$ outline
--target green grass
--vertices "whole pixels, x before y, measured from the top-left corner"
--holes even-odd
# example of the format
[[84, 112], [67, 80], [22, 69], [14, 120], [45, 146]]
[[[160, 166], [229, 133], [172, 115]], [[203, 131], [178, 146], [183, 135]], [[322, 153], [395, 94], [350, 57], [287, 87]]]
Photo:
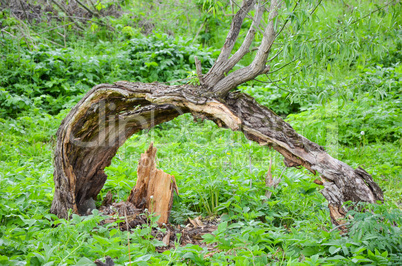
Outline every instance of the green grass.
[[[224, 223], [213, 235], [204, 236], [207, 243], [216, 243], [221, 251], [206, 259], [202, 258], [208, 250], [192, 246], [182, 247], [161, 254], [155, 253], [153, 246], [161, 244], [152, 239], [142, 239], [141, 235], [147, 234], [147, 228], [137, 228], [131, 234], [131, 258], [157, 264], [165, 263], [170, 260], [176, 263], [223, 264], [228, 262], [262, 265], [268, 263], [295, 262], [304, 257], [303, 265], [317, 261], [321, 263], [352, 263], [352, 259], [375, 262], [379, 260], [391, 261], [393, 252], [383, 253], [388, 249], [375, 246], [369, 250], [363, 243], [344, 236], [332, 228], [325, 200], [319, 192], [319, 187], [313, 183], [314, 177], [305, 171], [285, 168], [279, 155], [273, 151], [250, 142], [240, 133], [218, 128], [211, 122], [194, 122], [188, 114], [151, 130], [134, 135], [120, 149], [107, 171], [109, 178], [100, 194], [99, 201], [109, 190], [113, 192], [117, 201], [126, 199], [131, 188], [135, 185], [136, 169], [140, 154], [145, 151], [152, 140], [158, 149], [158, 167], [175, 176], [180, 190], [180, 198], [175, 198], [171, 218], [172, 223], [184, 223], [188, 217], [214, 215], [219, 215]], [[88, 262], [107, 255], [117, 258], [117, 263], [128, 262], [127, 236], [114, 228], [95, 225], [103, 218], [97, 215], [82, 218], [76, 217], [70, 221], [60, 220], [49, 213], [53, 193], [52, 170], [52, 137], [66, 111], [56, 117], [40, 116], [20, 117], [16, 120], [3, 120], [1, 126], [1, 176], [0, 187], [3, 195], [0, 201], [1, 240], [0, 250], [3, 262], [25, 260], [37, 265], [49, 262], [73, 264]], [[402, 190], [400, 164], [400, 146], [389, 143], [384, 145], [370, 144], [360, 148], [340, 146], [338, 157], [353, 166], [364, 165], [385, 191], [386, 204], [379, 215], [401, 204], [399, 196]], [[273, 161], [273, 175], [283, 180], [267, 202], [263, 202], [265, 190], [263, 177], [267, 170], [270, 157]], [[374, 255], [377, 247], [381, 255]]]
[[[155, 223], [133, 230], [128, 234], [118, 230], [118, 223], [102, 226], [98, 224], [104, 218], [96, 212], [86, 217], [73, 216], [71, 220], [59, 219], [49, 213], [54, 191], [52, 157], [56, 131], [69, 110], [90, 87], [99, 83], [123, 80], [150, 82], [188, 78], [182, 82], [196, 82], [193, 57], [197, 53], [206, 71], [217, 55], [216, 48], [221, 47], [230, 18], [222, 16], [222, 7], [211, 9], [211, 3], [176, 1], [179, 7], [169, 4], [158, 6], [160, 12], [153, 12], [147, 3], [139, 1], [131, 5], [126, 1], [122, 7], [136, 15], [132, 19], [129, 13], [119, 18], [110, 18], [116, 32], [89, 26], [86, 33], [69, 35], [66, 48], [55, 47], [36, 37], [35, 41], [40, 45], [35, 49], [21, 39], [3, 38], [1, 47], [0, 80], [0, 265], [91, 265], [95, 259], [111, 256], [119, 266], [131, 261], [135, 265], [343, 265], [397, 265], [402, 263], [401, 211], [402, 207], [402, 167], [401, 38], [400, 3], [389, 7], [383, 12], [376, 12], [367, 19], [359, 19], [376, 7], [374, 1], [349, 1], [348, 6], [342, 1], [328, 1], [305, 26], [303, 32], [272, 65], [278, 67], [293, 56], [302, 56], [302, 62], [270, 77], [276, 79], [300, 70], [298, 74], [274, 84], [262, 84], [254, 80], [239, 87], [282, 116], [301, 134], [325, 147], [332, 156], [354, 167], [363, 166], [385, 192], [384, 205], [362, 206], [370, 210], [349, 220], [350, 234], [343, 235], [331, 225], [326, 201], [320, 193], [320, 187], [312, 182], [316, 178], [306, 170], [286, 169], [279, 153], [248, 141], [241, 133], [219, 128], [210, 121], [194, 122], [190, 115], [183, 115], [174, 120], [134, 135], [122, 146], [106, 171], [108, 179], [98, 198], [98, 205], [109, 190], [117, 201], [125, 200], [136, 181], [136, 171], [140, 154], [146, 150], [151, 142], [158, 148], [157, 167], [175, 176], [180, 190], [180, 197], [175, 196], [170, 223], [185, 225], [186, 219], [200, 215], [220, 217], [221, 223], [216, 231], [203, 237], [206, 243], [215, 244], [218, 249], [214, 254], [204, 248], [191, 245], [157, 253], [154, 247], [162, 245], [149, 234]], [[322, 28], [321, 34], [335, 25], [346, 23], [348, 19], [358, 19], [350, 28], [321, 43], [307, 42]], [[282, 182], [272, 192], [272, 197], [266, 201], [264, 177], [272, 158], [272, 176], [282, 178]], [[145, 38], [135, 26], [146, 18], [154, 25], [154, 34]], [[3, 13], [0, 20], [17, 34], [16, 22]], [[287, 30], [296, 34], [301, 25], [296, 20], [305, 16], [299, 12]], [[62, 42], [56, 33], [45, 33], [45, 37]], [[178, 19], [172, 24], [163, 14], [172, 14]], [[338, 38], [344, 40], [342, 51], [335, 48]], [[205, 20], [205, 26], [194, 41], [195, 32]], [[240, 63], [248, 65], [251, 57], [247, 57]], [[47, 28], [42, 23], [35, 30]], [[161, 32], [176, 35], [169, 38]], [[279, 41], [287, 41], [288, 33]]]

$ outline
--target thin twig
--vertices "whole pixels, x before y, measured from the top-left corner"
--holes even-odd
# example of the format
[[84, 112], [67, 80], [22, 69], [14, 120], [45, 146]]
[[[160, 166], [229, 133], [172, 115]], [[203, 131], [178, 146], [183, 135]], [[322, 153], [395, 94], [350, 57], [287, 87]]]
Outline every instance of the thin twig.
[[321, 4], [322, 0], [320, 0], [318, 3], [310, 13], [311, 16], [316, 10], [320, 4]]
[[64, 27], [75, 23], [73, 22], [71, 22], [60, 26], [54, 27], [47, 30], [38, 32], [38, 35], [40, 32], [40, 34], [54, 30], [59, 28]]
[[280, 51], [271, 58], [272, 59], [267, 60], [267, 62], [271, 62], [272, 61], [278, 56], [279, 56], [279, 54], [284, 50], [283, 46]]
[[[57, 43], [42, 36], [41, 37], [41, 38], [48, 41], [53, 44], [63, 47], [64, 46]], [[15, 20], [16, 19], [24, 26], [29, 30], [30, 29], [23, 21], [18, 18], [19, 17], [14, 16]], [[21, 33], [26, 41], [27, 41], [25, 34], [24, 34], [22, 29], [19, 26]], [[39, 34], [32, 30], [30, 31], [32, 31], [34, 35], [38, 35], [39, 37]], [[30, 39], [32, 43], [31, 45], [35, 47], [37, 46], [33, 43], [32, 39]]]
[[[29, 31], [30, 28], [20, 19], [15, 15], [11, 15], [21, 24], [16, 24], [16, 26], [20, 31], [20, 32], [25, 40], [26, 44], [28, 45], [28, 49], [31, 50], [31, 49], [29, 45], [29, 42], [31, 46], [36, 48], [36, 46], [34, 42], [30, 36], [28, 36], [24, 33], [24, 29], [23, 27]], [[30, 42], [27, 41], [29, 40]]]
[[97, 8], [96, 7], [92, 0], [89, 0], [89, 1], [94, 9], [95, 11], [96, 9], [96, 12], [100, 15], [101, 15]]
[[22, 7], [23, 10], [27, 20], [30, 25], [31, 23], [28, 16], [25, 8], [21, 1], [21, 0], [19, 2], [21, 7]]
[[[277, 38], [281, 33], [289, 21], [291, 16], [290, 14], [286, 19], [284, 24], [282, 26], [280, 30], [276, 35]], [[301, 0], [297, 1], [292, 11], [292, 15], [293, 14], [298, 5], [300, 1]]]
[[100, 17], [98, 16], [100, 15], [96, 14], [87, 7], [81, 2], [78, 0], [74, 0], [87, 11], [91, 14], [96, 17]]
[[[81, 2], [78, 0], [75, 1], [80, 5], [87, 11], [91, 14], [99, 19], [100, 19], [100, 15], [95, 13], [92, 11]], [[99, 23], [101, 25], [106, 27], [107, 25], [101, 21], [96, 22], [94, 23]]]
[[[266, 75], [270, 80], [269, 82], [267, 81], [262, 81], [254, 79], [255, 80], [262, 83], [274, 83], [285, 80], [286, 79], [300, 72], [301, 72], [301, 68], [300, 70], [292, 72], [292, 73], [283, 78], [275, 80], [272, 81], [268, 75], [269, 73]], [[313, 63], [312, 63], [308, 65], [307, 68], [311, 67]]]
[[1, 29], [2, 34], [3, 33], [6, 33], [15, 38], [16, 38], [18, 37], [14, 35], [4, 29]]
[[289, 65], [299, 59], [300, 58], [297, 58], [287, 63], [279, 68], [274, 70], [268, 73], [271, 74], [277, 72]]
[[329, 231], [329, 233], [340, 227], [341, 227], [351, 224], [349, 222], [347, 223], [341, 224], [333, 228]]
[[[64, 12], [65, 12], [65, 14], [69, 15], [69, 12], [63, 7], [54, 0], [51, 0], [58, 8]], [[84, 28], [79, 25], [78, 22], [73, 19], [73, 16], [65, 16], [68, 17], [70, 21], [75, 23], [75, 25], [83, 31], [85, 31]]]

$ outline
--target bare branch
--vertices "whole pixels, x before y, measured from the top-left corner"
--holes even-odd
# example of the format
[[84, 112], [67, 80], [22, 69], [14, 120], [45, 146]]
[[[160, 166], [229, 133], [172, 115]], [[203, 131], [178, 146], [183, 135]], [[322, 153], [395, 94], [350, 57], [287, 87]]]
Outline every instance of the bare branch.
[[275, 58], [279, 56], [280, 52], [281, 54], [284, 48], [283, 47], [279, 50], [281, 51], [277, 51], [279, 52], [277, 53], [271, 58], [266, 61], [268, 62], [272, 62]]
[[19, 2], [19, 3], [23, 10], [27, 21], [28, 21], [29, 24], [31, 24], [30, 20], [26, 11], [25, 7], [22, 3], [21, 0]]
[[274, 70], [269, 73], [270, 74], [274, 73], [284, 68], [294, 62], [300, 58], [295, 58], [297, 59], [293, 59], [293, 60], [286, 63], [282, 66]]
[[196, 70], [199, 81], [202, 86], [204, 84], [203, 79], [202, 70], [201, 63], [196, 55], [194, 58], [195, 60]]
[[258, 8], [251, 26], [241, 46], [236, 52], [228, 61], [226, 66], [224, 69], [224, 73], [226, 73], [230, 71], [249, 51], [249, 49], [255, 36], [256, 30], [259, 26], [263, 14], [265, 9], [263, 6], [259, 6]]
[[83, 27], [81, 25], [80, 26], [78, 22], [74, 20], [72, 16], [68, 16], [71, 14], [69, 12], [58, 3], [54, 0], [51, 1], [62, 11], [65, 12], [65, 13], [71, 22], [75, 23], [76, 26], [83, 31], [85, 31]]
[[88, 12], [92, 15], [96, 17], [99, 17], [99, 15], [90, 10], [90, 9], [81, 2], [78, 0], [75, 1]]
[[253, 7], [255, 0], [245, 0], [247, 1], [243, 1], [242, 7], [240, 9], [236, 14], [233, 19], [230, 29], [223, 47], [219, 56], [217, 60], [217, 63], [221, 61], [224, 61], [228, 59], [230, 55], [234, 45], [238, 37], [242, 25], [245, 18], [248, 13]]
[[207, 86], [211, 86], [214, 84], [224, 76], [224, 73], [222, 68], [226, 63], [231, 53], [239, 34], [244, 20], [248, 13], [253, 7], [255, 3], [255, 0], [244, 0], [240, 9], [233, 18], [231, 26], [224, 45], [218, 58], [215, 63], [206, 75], [204, 81]]
[[278, 12], [278, 0], [272, 0], [271, 3], [269, 17], [269, 21], [267, 26], [265, 30], [263, 39], [255, 57], [252, 63], [248, 66], [233, 72], [226, 77], [221, 80], [212, 88], [212, 92], [221, 96], [225, 95], [232, 89], [239, 85], [256, 77], [264, 72], [267, 68], [266, 63], [269, 52], [272, 45], [276, 37], [274, 26], [274, 20], [277, 16]]
[[58, 26], [42, 31], [38, 32], [38, 34], [41, 34], [47, 32], [52, 31], [56, 29], [61, 28], [72, 24], [76, 24], [73, 22], [71, 22], [60, 26]]

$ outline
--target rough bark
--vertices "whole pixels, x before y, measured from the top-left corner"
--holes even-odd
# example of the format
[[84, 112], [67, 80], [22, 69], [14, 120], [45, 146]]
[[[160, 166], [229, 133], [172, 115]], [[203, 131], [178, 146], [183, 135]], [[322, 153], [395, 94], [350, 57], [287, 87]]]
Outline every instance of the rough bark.
[[[128, 137], [142, 129], [149, 128], [177, 117], [183, 111], [166, 104], [154, 105], [144, 97], [157, 85], [151, 85], [140, 86], [127, 84], [127, 86], [111, 85], [102, 84], [93, 88], [71, 111], [63, 121], [57, 133], [57, 144], [54, 154], [54, 160], [55, 168], [54, 172], [55, 192], [51, 212], [56, 214], [60, 217], [67, 218], [68, 209], [72, 209], [74, 213], [85, 214], [88, 208], [93, 208], [93, 202], [103, 186], [107, 177], [103, 169], [110, 165], [111, 161], [118, 149]], [[158, 89], [153, 91], [157, 93]]]
[[204, 80], [206, 87], [211, 87], [224, 77], [225, 73], [231, 70], [227, 66], [227, 61], [230, 55], [239, 35], [243, 22], [248, 13], [253, 7], [255, 4], [255, 0], [244, 0], [240, 9], [233, 18], [230, 29], [220, 54], [212, 68], [208, 72]]
[[71, 111], [63, 121], [57, 133], [57, 144], [55, 152], [55, 170], [54, 174], [55, 192], [51, 212], [63, 218], [67, 217], [68, 209], [72, 209], [74, 213], [84, 214], [84, 212], [102, 188], [107, 177], [103, 169], [108, 166], [120, 146], [135, 132], [170, 120], [182, 114], [191, 112], [194, 116], [212, 120], [219, 126], [242, 131], [247, 138], [264, 146], [272, 147], [283, 155], [286, 166], [291, 167], [303, 166], [313, 173], [319, 173], [324, 181], [322, 193], [329, 203], [331, 218], [336, 225], [346, 212], [342, 204], [349, 200], [355, 202], [363, 201], [372, 203], [383, 200], [383, 193], [370, 175], [361, 168], [355, 170], [346, 164], [332, 157], [320, 146], [300, 135], [279, 116], [267, 108], [259, 104], [250, 96], [237, 92], [231, 92], [223, 99], [210, 98], [199, 95], [197, 88], [189, 85], [183, 86], [168, 86], [155, 83], [151, 84], [119, 82], [112, 85], [102, 84], [94, 87]]
[[[324, 186], [322, 194], [328, 200], [331, 218], [334, 224], [340, 225], [347, 211], [342, 204], [347, 201], [373, 203], [378, 200], [383, 202], [383, 195], [381, 190], [369, 174], [359, 167], [355, 170], [346, 164], [332, 157], [320, 146], [299, 135], [291, 126], [269, 109], [256, 103], [254, 99], [246, 94], [229, 91], [237, 86], [262, 74], [268, 73], [270, 66], [266, 65], [269, 53], [277, 35], [275, 29], [280, 0], [266, 1], [244, 0], [240, 9], [235, 15], [224, 45], [216, 62], [206, 75], [202, 75], [201, 64], [197, 62], [197, 72], [201, 85], [168, 86], [155, 83], [150, 84], [119, 82], [112, 85], [102, 84], [95, 87], [75, 106], [63, 121], [57, 133], [57, 145], [55, 151], [55, 169], [54, 173], [55, 191], [51, 212], [66, 219], [70, 208], [74, 213], [83, 214], [95, 207], [94, 200], [103, 186], [107, 177], [104, 170], [111, 162], [119, 147], [133, 134], [142, 129], [149, 128], [172, 119], [182, 114], [191, 112], [194, 116], [212, 120], [219, 126], [243, 132], [247, 138], [264, 146], [272, 147], [284, 156], [284, 164], [289, 167], [305, 167], [314, 174], [319, 173], [322, 181], [315, 181]], [[256, 32], [260, 27], [262, 15], [265, 10], [269, 12], [267, 25], [263, 31], [263, 37], [253, 60], [250, 65], [229, 73], [236, 64], [249, 50]], [[254, 6], [255, 12], [252, 24], [240, 48], [231, 56], [234, 45], [239, 35], [243, 21]], [[145, 193], [139, 193], [141, 199], [146, 198]]]

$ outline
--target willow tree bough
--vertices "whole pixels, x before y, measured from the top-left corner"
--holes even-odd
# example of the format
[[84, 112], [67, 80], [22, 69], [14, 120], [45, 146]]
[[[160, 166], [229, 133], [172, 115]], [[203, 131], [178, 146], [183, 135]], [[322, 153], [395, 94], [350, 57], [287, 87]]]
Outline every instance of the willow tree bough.
[[[185, 113], [190, 113], [194, 116], [214, 121], [218, 126], [228, 128], [235, 131], [242, 131], [247, 138], [264, 146], [272, 147], [284, 156], [284, 162], [287, 167], [304, 167], [314, 174], [319, 173], [324, 187], [321, 192], [328, 201], [331, 219], [334, 224], [339, 225], [347, 211], [344, 206], [345, 201], [373, 203], [384, 200], [382, 191], [369, 174], [361, 168], [354, 169], [346, 164], [332, 157], [320, 146], [310, 141], [298, 133], [280, 117], [266, 107], [259, 104], [251, 97], [243, 93], [230, 91], [239, 85], [262, 74], [269, 74], [270, 67], [267, 62], [271, 47], [277, 36], [275, 29], [274, 20], [277, 16], [279, 7], [278, 1], [260, 2], [245, 0], [234, 17], [224, 45], [218, 58], [207, 74], [202, 75], [200, 62], [196, 59], [196, 66], [199, 77], [200, 85], [196, 86], [191, 84], [170, 86], [156, 83], [147, 84], [122, 81], [114, 84], [101, 84], [92, 88], [71, 111], [63, 121], [57, 133], [57, 144], [55, 152], [55, 169], [54, 173], [55, 191], [51, 212], [60, 217], [67, 218], [69, 208], [78, 214], [84, 214], [102, 188], [107, 178], [103, 168], [109, 166], [119, 147], [134, 133], [170, 120]], [[263, 32], [263, 37], [253, 61], [250, 65], [231, 72], [233, 68], [249, 51], [257, 30]], [[255, 10], [252, 23], [238, 51], [232, 51], [244, 20], [251, 10]], [[264, 12], [269, 12], [267, 25], [263, 26], [262, 18]]]

